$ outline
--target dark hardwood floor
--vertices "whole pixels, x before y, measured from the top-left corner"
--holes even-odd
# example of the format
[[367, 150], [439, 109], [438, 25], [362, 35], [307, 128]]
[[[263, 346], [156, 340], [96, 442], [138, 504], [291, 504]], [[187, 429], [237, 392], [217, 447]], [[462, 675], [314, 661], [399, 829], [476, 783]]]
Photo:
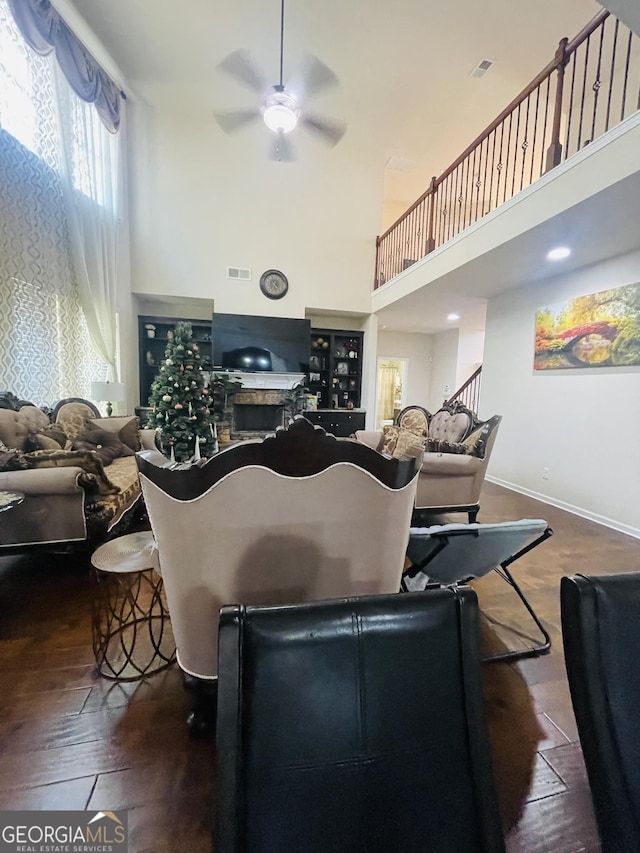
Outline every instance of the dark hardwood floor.
[[[190, 740], [184, 723], [188, 709], [188, 697], [175, 667], [140, 682], [118, 683], [96, 676], [90, 641], [91, 586], [86, 558], [35, 555], [0, 558], [0, 809], [128, 809], [132, 853], [200, 853], [210, 850], [215, 793], [213, 740]], [[640, 571], [640, 541], [487, 483], [479, 518], [484, 522], [537, 517], [546, 519], [556, 534], [514, 565], [514, 572], [551, 633], [553, 644], [550, 655], [514, 664], [489, 664], [514, 679], [518, 673], [527, 684], [542, 735], [535, 754], [532, 780], [519, 821], [507, 836], [508, 853], [593, 853], [600, 849], [564, 670], [559, 611], [559, 581], [562, 574]], [[501, 640], [514, 641], [506, 626], [522, 624], [517, 598], [498, 577], [491, 575], [475, 583], [481, 602]], [[508, 779], [497, 780], [501, 791], [508, 790]], [[510, 727], [517, 732], [517, 718]]]

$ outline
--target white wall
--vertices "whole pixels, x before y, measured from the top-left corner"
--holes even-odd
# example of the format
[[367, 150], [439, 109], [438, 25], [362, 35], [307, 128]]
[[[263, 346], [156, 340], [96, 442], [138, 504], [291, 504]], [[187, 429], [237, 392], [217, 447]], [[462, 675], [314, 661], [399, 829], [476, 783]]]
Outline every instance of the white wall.
[[375, 409], [377, 374], [377, 353], [379, 329], [377, 316], [372, 314], [363, 321], [364, 340], [363, 353], [364, 360], [362, 367], [362, 399], [361, 406], [366, 409], [366, 418], [365, 425], [367, 429], [375, 429]]
[[378, 341], [377, 357], [408, 359], [404, 398], [407, 405], [419, 405], [427, 408], [431, 383], [432, 361], [432, 335], [379, 330]]
[[[355, 133], [348, 133], [337, 147], [329, 150], [308, 137], [295, 138], [298, 162], [284, 163], [268, 161], [269, 132], [262, 126], [230, 138], [221, 132], [211, 114], [193, 113], [172, 101], [156, 110], [139, 98], [129, 105], [129, 151], [131, 218], [132, 290], [142, 302], [153, 305], [154, 297], [211, 300], [217, 312], [296, 317], [331, 311], [337, 328], [362, 328], [362, 316], [370, 314], [376, 243], [382, 212], [383, 157]], [[271, 267], [282, 270], [290, 283], [286, 297], [271, 301], [259, 291], [260, 274]], [[138, 386], [131, 366], [137, 364], [137, 331], [133, 322], [122, 339], [122, 355], [132, 389]], [[245, 283], [226, 279], [227, 265], [252, 269], [252, 280]], [[363, 389], [363, 406], [369, 406], [367, 387], [375, 380], [375, 365]], [[335, 312], [359, 314], [358, 319], [336, 319]], [[318, 317], [312, 317], [312, 324], [320, 325]]]
[[[348, 133], [335, 149], [327, 149], [306, 135], [295, 137], [296, 163], [269, 162], [270, 133], [261, 125], [229, 138], [221, 132], [212, 116], [169, 102], [155, 110], [140, 100], [132, 105], [130, 143], [133, 291], [142, 294], [177, 295], [213, 299], [218, 312], [304, 317], [307, 309], [369, 313], [374, 274], [375, 238], [381, 220], [383, 163], [370, 145], [362, 144], [356, 133]], [[289, 281], [289, 292], [282, 300], [268, 300], [257, 287], [261, 273], [270, 268], [282, 269]], [[251, 268], [251, 282], [230, 281], [225, 278], [227, 265]]]
[[455, 389], [459, 388], [474, 372], [482, 363], [484, 352], [484, 340], [485, 334], [484, 329], [475, 331], [465, 331], [461, 329], [459, 333]]
[[426, 407], [432, 414], [440, 408], [445, 398], [443, 391], [444, 386], [449, 384], [451, 394], [457, 389], [456, 385], [459, 333], [458, 328], [432, 335], [432, 355], [433, 359], [429, 392]]
[[[640, 443], [637, 438], [640, 415], [640, 368], [596, 368], [547, 371], [533, 371], [535, 309], [580, 295], [640, 281], [640, 252], [635, 252], [547, 282], [495, 297], [488, 304], [481, 398], [483, 415], [500, 414], [504, 415], [489, 465], [488, 478], [640, 537]], [[542, 479], [544, 467], [549, 468], [549, 479]]]

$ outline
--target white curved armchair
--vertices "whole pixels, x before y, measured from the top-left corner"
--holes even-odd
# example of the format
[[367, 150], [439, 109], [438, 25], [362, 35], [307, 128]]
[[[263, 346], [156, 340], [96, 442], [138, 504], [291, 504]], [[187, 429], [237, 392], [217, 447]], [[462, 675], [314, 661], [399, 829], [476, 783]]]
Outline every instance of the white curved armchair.
[[198, 680], [213, 681], [217, 673], [217, 627], [220, 607], [232, 604], [266, 605], [399, 591], [417, 482], [419, 459], [389, 461], [363, 445], [330, 436], [301, 417], [289, 427], [262, 441], [239, 443], [212, 458], [204, 466], [183, 470], [168, 470], [165, 458], [150, 451], [137, 454], [141, 483], [150, 521], [156, 539], [180, 667]]

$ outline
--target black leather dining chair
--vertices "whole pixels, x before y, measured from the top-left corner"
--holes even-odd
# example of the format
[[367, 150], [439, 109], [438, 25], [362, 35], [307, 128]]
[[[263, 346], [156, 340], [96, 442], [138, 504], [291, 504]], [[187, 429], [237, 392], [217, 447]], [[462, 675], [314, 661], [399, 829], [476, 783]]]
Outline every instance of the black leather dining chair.
[[591, 790], [603, 853], [620, 853], [640, 850], [640, 727], [637, 722], [640, 709], [640, 573], [617, 575], [563, 577], [561, 581], [561, 617], [566, 666], [574, 711]]
[[369, 596], [280, 607], [223, 607], [219, 627], [217, 754], [218, 806], [215, 853], [303, 851], [307, 853], [395, 853], [457, 853], [504, 850], [489, 751], [481, 685], [477, 599], [473, 590], [440, 588], [410, 595]]

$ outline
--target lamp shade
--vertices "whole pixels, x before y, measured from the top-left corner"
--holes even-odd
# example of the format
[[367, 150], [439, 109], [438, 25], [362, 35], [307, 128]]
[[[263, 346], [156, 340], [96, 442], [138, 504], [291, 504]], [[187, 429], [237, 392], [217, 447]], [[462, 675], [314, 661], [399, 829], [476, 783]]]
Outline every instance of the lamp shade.
[[94, 401], [115, 402], [125, 400], [125, 387], [124, 383], [116, 382], [91, 382], [91, 396]]

